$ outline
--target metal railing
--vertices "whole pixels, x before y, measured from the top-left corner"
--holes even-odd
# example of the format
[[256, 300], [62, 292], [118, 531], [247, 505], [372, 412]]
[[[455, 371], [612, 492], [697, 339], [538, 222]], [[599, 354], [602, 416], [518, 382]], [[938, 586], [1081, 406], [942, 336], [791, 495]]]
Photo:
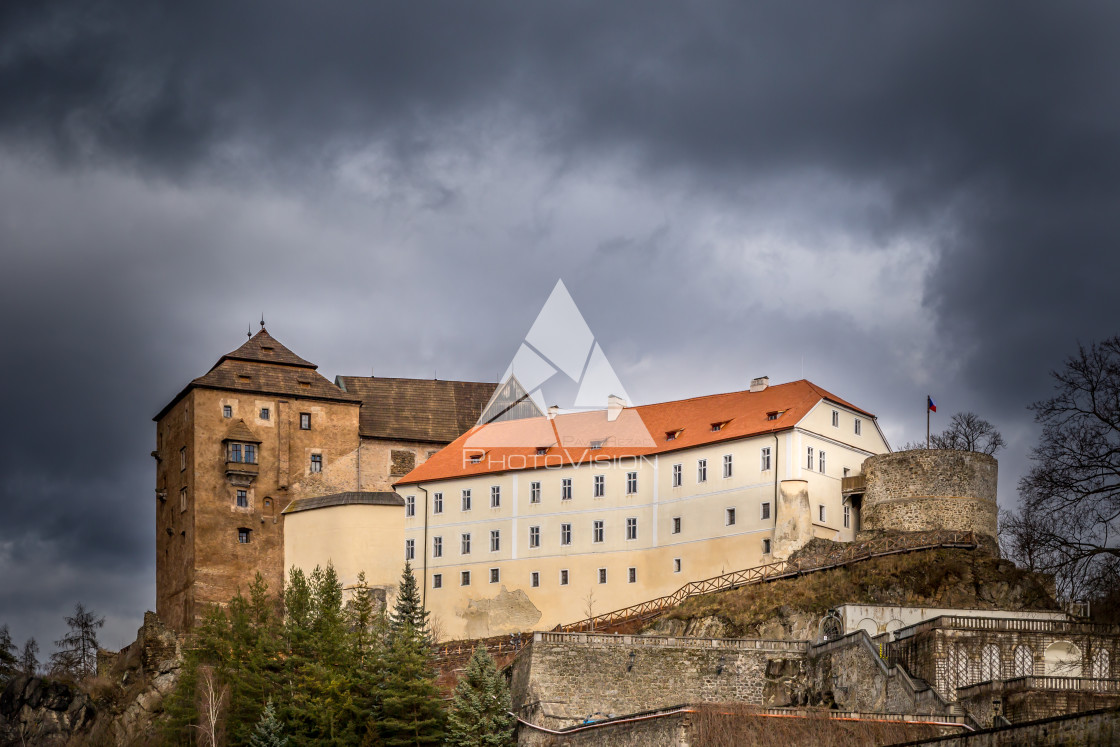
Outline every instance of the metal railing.
[[759, 650], [805, 653], [811, 644], [807, 641], [760, 639], [689, 638], [685, 637], [549, 632], [535, 632], [533, 642], [598, 645], [610, 645], [627, 647]]
[[1069, 635], [1120, 635], [1120, 625], [1056, 620], [982, 617], [967, 617], [951, 615], [943, 615], [903, 628], [896, 632], [896, 640], [903, 640], [937, 628], [947, 629], [1038, 633], [1051, 633]]
[[807, 573], [826, 570], [880, 556], [940, 548], [974, 549], [979, 545], [973, 532], [959, 532], [939, 530], [887, 536], [849, 543], [843, 549], [828, 555], [779, 561], [725, 574], [686, 584], [671, 594], [554, 628], [555, 632], [574, 632], [593, 631], [625, 623], [644, 622], [679, 604], [689, 597], [797, 576]]
[[1041, 690], [1082, 691], [1120, 693], [1120, 679], [1088, 678], [1052, 676], [1035, 676], [1031, 675], [1001, 680], [991, 680], [957, 688], [957, 700], [989, 694]]

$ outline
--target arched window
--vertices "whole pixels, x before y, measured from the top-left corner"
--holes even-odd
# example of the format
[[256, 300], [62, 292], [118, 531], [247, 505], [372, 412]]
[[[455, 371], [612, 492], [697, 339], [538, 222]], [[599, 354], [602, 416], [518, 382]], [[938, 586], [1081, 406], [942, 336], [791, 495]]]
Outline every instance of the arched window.
[[979, 678], [981, 682], [1001, 679], [1001, 658], [999, 649], [997, 645], [989, 643], [984, 645], [981, 650], [980, 667], [980, 673]]
[[1081, 650], [1071, 642], [1061, 641], [1049, 645], [1044, 653], [1045, 674], [1049, 676], [1068, 677], [1074, 677], [1078, 678], [1082, 676]]
[[1091, 664], [1091, 678], [1106, 679], [1110, 677], [1110, 663], [1108, 651], [1102, 648], [1098, 648], [1094, 653]]
[[1020, 645], [1015, 648], [1014, 655], [1014, 661], [1013, 676], [1018, 677], [1033, 676], [1034, 668], [1034, 655], [1032, 649], [1028, 646], [1024, 645]]

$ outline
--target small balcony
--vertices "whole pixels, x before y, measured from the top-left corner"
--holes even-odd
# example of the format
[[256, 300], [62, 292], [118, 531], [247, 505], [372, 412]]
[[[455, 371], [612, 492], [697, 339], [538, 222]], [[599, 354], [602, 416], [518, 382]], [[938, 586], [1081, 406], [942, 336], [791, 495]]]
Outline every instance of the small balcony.
[[866, 475], [861, 474], [851, 476], [842, 478], [841, 490], [844, 497], [848, 497], [856, 495], [863, 495], [866, 490]]
[[249, 486], [259, 473], [259, 466], [256, 462], [226, 461], [226, 476], [231, 485], [244, 486]]

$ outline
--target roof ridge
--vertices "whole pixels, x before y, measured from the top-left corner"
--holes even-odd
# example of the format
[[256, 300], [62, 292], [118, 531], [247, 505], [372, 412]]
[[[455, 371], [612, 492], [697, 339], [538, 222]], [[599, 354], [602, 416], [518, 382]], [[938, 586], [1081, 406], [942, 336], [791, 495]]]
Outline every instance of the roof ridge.
[[211, 371], [226, 360], [239, 360], [271, 364], [275, 364], [306, 368], [317, 369], [317, 365], [310, 362], [297, 355], [275, 338], [263, 326], [260, 330], [235, 350], [223, 355], [211, 369]]

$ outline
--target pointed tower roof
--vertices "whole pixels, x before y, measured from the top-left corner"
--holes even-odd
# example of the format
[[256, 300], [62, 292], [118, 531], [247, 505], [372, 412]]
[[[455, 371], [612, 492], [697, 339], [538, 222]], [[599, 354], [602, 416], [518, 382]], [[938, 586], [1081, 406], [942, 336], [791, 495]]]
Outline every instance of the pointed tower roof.
[[225, 355], [215, 364], [214, 369], [226, 360], [233, 360], [272, 363], [316, 369], [316, 365], [298, 356], [278, 341], [268, 333], [267, 329], [262, 326], [260, 330], [237, 349]]

